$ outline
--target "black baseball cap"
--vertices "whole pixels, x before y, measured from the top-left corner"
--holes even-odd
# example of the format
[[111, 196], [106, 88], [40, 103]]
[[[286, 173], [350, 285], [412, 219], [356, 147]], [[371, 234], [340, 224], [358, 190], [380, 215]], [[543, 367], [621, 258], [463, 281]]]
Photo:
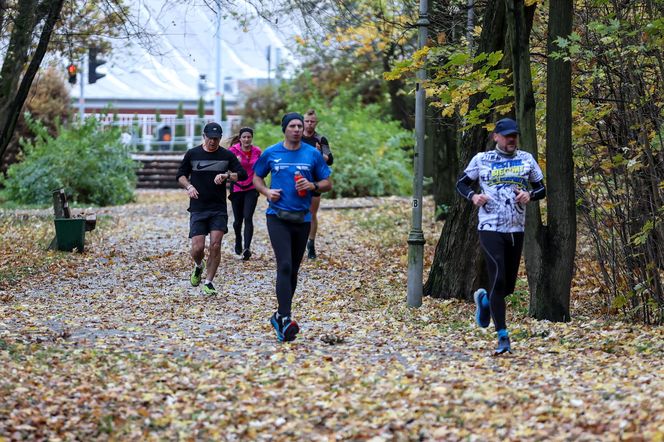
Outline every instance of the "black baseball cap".
[[218, 123], [212, 122], [207, 124], [206, 125], [203, 130], [204, 135], [209, 138], [221, 138], [223, 132], [221, 127]]

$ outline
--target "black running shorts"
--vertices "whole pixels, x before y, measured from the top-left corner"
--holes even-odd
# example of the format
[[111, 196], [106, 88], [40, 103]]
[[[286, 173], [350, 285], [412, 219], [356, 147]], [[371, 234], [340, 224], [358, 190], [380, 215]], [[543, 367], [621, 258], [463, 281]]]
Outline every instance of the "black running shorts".
[[221, 231], [227, 234], [228, 230], [227, 224], [228, 222], [228, 214], [223, 211], [206, 211], [202, 212], [190, 212], [190, 225], [189, 238], [193, 238], [194, 236], [207, 235], [214, 230]]

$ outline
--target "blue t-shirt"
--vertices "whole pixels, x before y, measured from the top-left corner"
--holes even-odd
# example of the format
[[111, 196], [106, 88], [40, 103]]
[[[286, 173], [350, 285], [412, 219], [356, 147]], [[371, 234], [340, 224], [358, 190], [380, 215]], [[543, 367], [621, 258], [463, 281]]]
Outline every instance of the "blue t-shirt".
[[275, 202], [270, 202], [266, 214], [275, 214], [277, 210], [306, 212], [305, 221], [311, 221], [311, 214], [308, 212], [311, 204], [312, 192], [308, 191], [305, 197], [299, 196], [295, 187], [295, 172], [299, 171], [308, 181], [314, 182], [326, 179], [330, 176], [331, 172], [322, 155], [315, 147], [302, 142], [300, 149], [294, 150], [289, 150], [284, 147], [283, 142], [279, 142], [264, 151], [254, 166], [254, 173], [264, 179], [270, 172], [271, 176], [271, 189], [281, 189], [280, 199]]

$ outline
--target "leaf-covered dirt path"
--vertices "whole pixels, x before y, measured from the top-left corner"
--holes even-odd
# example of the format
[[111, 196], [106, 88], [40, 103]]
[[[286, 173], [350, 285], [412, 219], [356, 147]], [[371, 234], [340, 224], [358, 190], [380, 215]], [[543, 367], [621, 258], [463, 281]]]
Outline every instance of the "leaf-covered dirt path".
[[[600, 440], [664, 440], [664, 335], [663, 330], [576, 315], [568, 325], [529, 320], [515, 301], [510, 307], [510, 326], [515, 354], [493, 358], [494, 333], [474, 327], [472, 304], [425, 298], [423, 307], [411, 310], [405, 306], [406, 246], [411, 211], [405, 198], [324, 201], [318, 244], [320, 260], [303, 262], [293, 313], [303, 329], [295, 343], [278, 344], [268, 320], [275, 308], [273, 255], [266, 234], [263, 211], [257, 211], [253, 258], [246, 262], [233, 257], [231, 235], [223, 239], [221, 267], [215, 281], [220, 294], [211, 298], [190, 286], [186, 203], [182, 191], [140, 192], [138, 203], [96, 211], [100, 218], [96, 231], [87, 234], [85, 254], [43, 251], [54, 231], [48, 210], [0, 213], [0, 422], [0, 439], [103, 440]], [[441, 226], [425, 223], [429, 263]], [[430, 202], [425, 216], [431, 218]]]

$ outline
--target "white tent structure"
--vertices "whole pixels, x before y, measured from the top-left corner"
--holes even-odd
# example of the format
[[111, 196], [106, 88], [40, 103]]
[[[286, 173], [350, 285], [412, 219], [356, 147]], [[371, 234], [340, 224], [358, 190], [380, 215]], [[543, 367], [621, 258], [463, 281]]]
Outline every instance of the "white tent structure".
[[[217, 12], [213, 8], [216, 2], [199, 0], [134, 0], [132, 14], [137, 18], [139, 25], [149, 35], [149, 39], [115, 45], [111, 54], [99, 56], [108, 62], [97, 70], [107, 75], [93, 84], [87, 84], [87, 62], [83, 64], [83, 85], [78, 84], [72, 88], [72, 95], [78, 103], [83, 91], [85, 113], [96, 113], [110, 105], [121, 115], [149, 115], [158, 110], [164, 114], [173, 114], [180, 102], [188, 114], [195, 113], [199, 97], [205, 97], [207, 113], [212, 113], [215, 94], [216, 62], [215, 55]], [[240, 98], [243, 86], [263, 84], [269, 80], [290, 75], [286, 66], [292, 67], [296, 62], [288, 45], [268, 24], [257, 18], [243, 24], [221, 9], [221, 74], [224, 81], [222, 94], [228, 109], [232, 111]], [[247, 4], [247, 15], [253, 12]], [[235, 8], [243, 3], [237, 0]], [[268, 52], [271, 59], [268, 63]]]

